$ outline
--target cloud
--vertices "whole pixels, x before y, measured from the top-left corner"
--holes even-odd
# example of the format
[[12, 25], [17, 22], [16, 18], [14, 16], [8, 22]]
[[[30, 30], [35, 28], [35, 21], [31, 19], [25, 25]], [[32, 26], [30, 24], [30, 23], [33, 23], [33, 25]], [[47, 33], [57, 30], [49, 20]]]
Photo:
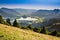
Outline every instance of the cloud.
[[[11, 4], [13, 6], [17, 6], [17, 8], [19, 4], [19, 7], [23, 7], [24, 9], [24, 7], [27, 8], [25, 7], [30, 8], [36, 8], [37, 9], [41, 7], [41, 8], [45, 8], [44, 7], [46, 8], [47, 5], [48, 8], [54, 8], [52, 7], [57, 8], [59, 8], [60, 6], [60, 0], [0, 0], [0, 7], [7, 5], [6, 7], [9, 6], [11, 7]], [[23, 5], [24, 6], [22, 6], [22, 5]]]

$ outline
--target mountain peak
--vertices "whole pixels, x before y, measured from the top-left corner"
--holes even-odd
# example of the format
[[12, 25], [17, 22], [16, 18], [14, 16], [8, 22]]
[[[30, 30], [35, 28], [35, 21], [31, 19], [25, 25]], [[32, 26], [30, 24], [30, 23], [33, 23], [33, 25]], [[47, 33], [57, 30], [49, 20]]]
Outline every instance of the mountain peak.
[[60, 9], [54, 9], [54, 11], [60, 11]]
[[3, 7], [0, 9], [9, 9], [4, 7]]

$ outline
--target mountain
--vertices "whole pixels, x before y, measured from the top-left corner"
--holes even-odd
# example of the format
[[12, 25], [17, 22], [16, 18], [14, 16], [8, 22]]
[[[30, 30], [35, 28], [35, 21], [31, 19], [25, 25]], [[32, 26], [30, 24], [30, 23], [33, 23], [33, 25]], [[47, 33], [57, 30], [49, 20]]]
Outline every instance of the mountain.
[[59, 17], [60, 15], [60, 9], [56, 9], [52, 10], [38, 10], [34, 13], [32, 13], [32, 16], [35, 16], [47, 18], [53, 18], [51, 17], [55, 18], [53, 17]]
[[29, 16], [31, 16], [31, 13], [36, 11], [37, 10], [31, 9], [23, 9], [19, 8], [18, 10], [16, 7], [16, 9], [4, 8], [0, 8], [0, 15], [2, 15], [4, 17], [15, 17], [24, 15]]
[[34, 16], [46, 18], [51, 18], [54, 17], [52, 18], [56, 17], [60, 17], [60, 9], [48, 10], [40, 10], [30, 9], [26, 9], [18, 8], [20, 9], [16, 8], [14, 9], [4, 8], [0, 8], [0, 15], [4, 16], [4, 17], [8, 16], [6, 17], [13, 17], [26, 15], [27, 16]]
[[39, 33], [34, 32], [31, 30], [27, 30], [18, 28], [5, 25], [1, 24], [0, 25], [0, 40], [60, 40], [60, 37], [56, 37], [52, 36]]
[[46, 22], [47, 25], [45, 26], [51, 26], [46, 29], [50, 30], [48, 31], [55, 30], [59, 32], [60, 32], [60, 18], [52, 18]]
[[16, 8], [18, 9], [13, 9], [16, 11], [20, 13], [22, 14], [20, 15], [27, 15], [27, 16], [32, 14], [32, 13], [37, 11], [34, 9], [25, 9], [19, 8], [21, 9]]
[[41, 23], [37, 23], [38, 25], [37, 26], [41, 28], [43, 27], [43, 26], [47, 28], [48, 31], [57, 30], [55, 31], [60, 32], [60, 18], [52, 18], [50, 19], [45, 21]]
[[5, 8], [1, 8], [0, 11], [0, 15], [2, 15], [4, 17], [14, 17], [20, 14], [21, 13], [19, 13], [12, 9]]

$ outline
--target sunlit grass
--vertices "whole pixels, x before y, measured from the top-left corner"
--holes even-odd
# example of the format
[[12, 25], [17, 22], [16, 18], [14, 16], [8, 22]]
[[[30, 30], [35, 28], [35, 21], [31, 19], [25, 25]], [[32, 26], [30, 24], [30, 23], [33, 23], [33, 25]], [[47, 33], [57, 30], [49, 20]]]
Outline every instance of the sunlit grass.
[[56, 37], [43, 34], [41, 34], [34, 32], [30, 30], [21, 29], [14, 27], [7, 26], [2, 24], [0, 24], [0, 40], [60, 40], [60, 38]]

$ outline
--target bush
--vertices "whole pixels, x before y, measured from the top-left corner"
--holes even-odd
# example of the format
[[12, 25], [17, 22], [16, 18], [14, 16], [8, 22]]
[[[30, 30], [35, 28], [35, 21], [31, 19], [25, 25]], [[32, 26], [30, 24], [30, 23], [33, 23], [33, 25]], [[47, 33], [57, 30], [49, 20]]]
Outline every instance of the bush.
[[59, 34], [58, 32], [57, 37], [60, 37], [60, 33]]
[[32, 31], [33, 27], [30, 25], [29, 25], [25, 28], [27, 29], [31, 29]]
[[35, 28], [37, 27], [33, 28], [33, 32], [34, 31], [39, 33], [40, 32], [40, 28]]
[[56, 35], [58, 34], [56, 30], [55, 30], [51, 32], [50, 35], [54, 36], [58, 36]]
[[21, 27], [21, 29], [26, 29], [26, 27]]

